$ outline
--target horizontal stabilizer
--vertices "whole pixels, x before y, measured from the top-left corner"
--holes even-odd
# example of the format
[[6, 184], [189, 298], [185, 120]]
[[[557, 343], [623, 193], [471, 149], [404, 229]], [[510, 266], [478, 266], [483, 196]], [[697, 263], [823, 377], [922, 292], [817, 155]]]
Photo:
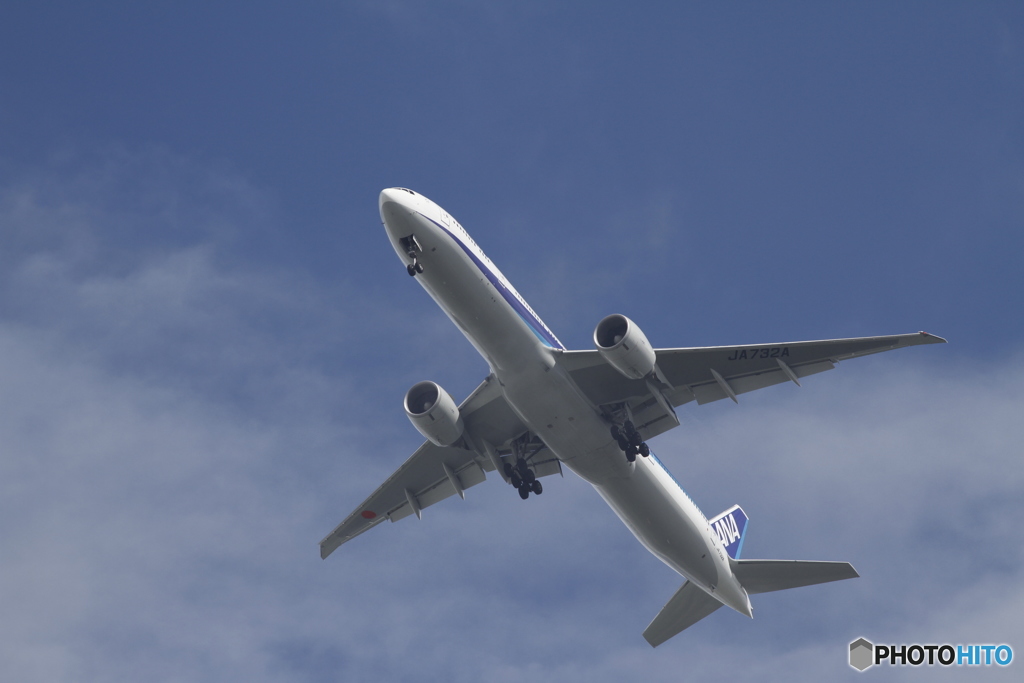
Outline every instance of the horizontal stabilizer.
[[859, 577], [857, 572], [849, 562], [774, 560], [733, 560], [731, 563], [734, 574], [748, 594], [757, 594]]
[[722, 603], [688, 580], [673, 596], [642, 634], [652, 647], [656, 647], [723, 606]]

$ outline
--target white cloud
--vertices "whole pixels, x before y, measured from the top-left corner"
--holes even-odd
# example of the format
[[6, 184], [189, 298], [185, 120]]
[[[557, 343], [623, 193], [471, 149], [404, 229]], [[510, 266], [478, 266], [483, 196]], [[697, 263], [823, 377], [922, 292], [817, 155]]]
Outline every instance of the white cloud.
[[[1024, 362], [1016, 357], [960, 368], [939, 362], [943, 348], [916, 349], [850, 363], [796, 387], [775, 387], [732, 404], [684, 408], [684, 426], [654, 444], [660, 456], [709, 514], [739, 501], [751, 516], [749, 556], [851, 560], [864, 577], [847, 583], [754, 597], [755, 620], [723, 610], [653, 652], [639, 634], [682, 580], [642, 549], [591, 489], [569, 474], [526, 503], [496, 480], [428, 510], [424, 518], [378, 528], [320, 562], [315, 543], [398, 464], [417, 442], [390, 388], [413, 370], [410, 350], [423, 341], [397, 333], [408, 323], [382, 304], [295, 273], [220, 257], [225, 238], [253, 215], [258, 199], [231, 201], [231, 192], [253, 193], [243, 182], [224, 180], [225, 196], [211, 209], [192, 185], [135, 160], [124, 165], [156, 186], [162, 177], [178, 211], [225, 226], [192, 239], [112, 249], [107, 228], [125, 184], [118, 174], [94, 196], [67, 194], [58, 174], [0, 203], [0, 220], [47, 224], [49, 237], [9, 243], [0, 322], [0, 611], [0, 668], [18, 680], [469, 680], [679, 680], [680, 676], [812, 680], [846, 671], [846, 644], [854, 638], [999, 640], [1019, 645], [1022, 478], [1018, 444], [1024, 441]], [[167, 213], [164, 202], [133, 210], [140, 226]], [[459, 359], [440, 358], [432, 371], [460, 376]], [[358, 319], [365, 331], [355, 336], [349, 321]], [[353, 348], [364, 360], [345, 362]]]

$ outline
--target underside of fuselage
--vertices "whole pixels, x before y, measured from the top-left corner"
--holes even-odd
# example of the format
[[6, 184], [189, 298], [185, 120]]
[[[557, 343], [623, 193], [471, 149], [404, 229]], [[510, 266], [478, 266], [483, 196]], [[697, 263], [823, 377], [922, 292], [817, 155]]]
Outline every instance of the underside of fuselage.
[[409, 270], [489, 364], [509, 405], [523, 422], [564, 465], [591, 484], [644, 546], [669, 566], [741, 613], [750, 615], [749, 600], [732, 575], [721, 546], [704, 517], [654, 457], [627, 461], [610, 431], [612, 423], [600, 409], [589, 401], [558, 361], [563, 348], [502, 275], [467, 236], [456, 221], [429, 200], [408, 190], [392, 189], [381, 193], [381, 215], [394, 248]]

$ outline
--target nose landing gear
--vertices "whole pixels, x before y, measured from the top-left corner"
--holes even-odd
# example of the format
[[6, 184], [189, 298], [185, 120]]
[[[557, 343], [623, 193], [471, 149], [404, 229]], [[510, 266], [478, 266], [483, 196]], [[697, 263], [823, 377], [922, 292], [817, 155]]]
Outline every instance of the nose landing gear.
[[423, 273], [424, 269], [418, 260], [418, 255], [422, 250], [414, 235], [410, 235], [399, 240], [407, 256], [412, 259], [412, 263], [407, 265], [407, 271], [409, 275], [413, 277], [419, 273]]

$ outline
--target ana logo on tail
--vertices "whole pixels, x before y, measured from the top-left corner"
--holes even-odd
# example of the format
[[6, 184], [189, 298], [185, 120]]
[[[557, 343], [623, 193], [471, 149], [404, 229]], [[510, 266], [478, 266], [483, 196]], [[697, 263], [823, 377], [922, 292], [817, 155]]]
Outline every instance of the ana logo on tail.
[[741, 552], [748, 519], [740, 506], [736, 505], [721, 513], [710, 521], [710, 525], [731, 558], [739, 559]]

